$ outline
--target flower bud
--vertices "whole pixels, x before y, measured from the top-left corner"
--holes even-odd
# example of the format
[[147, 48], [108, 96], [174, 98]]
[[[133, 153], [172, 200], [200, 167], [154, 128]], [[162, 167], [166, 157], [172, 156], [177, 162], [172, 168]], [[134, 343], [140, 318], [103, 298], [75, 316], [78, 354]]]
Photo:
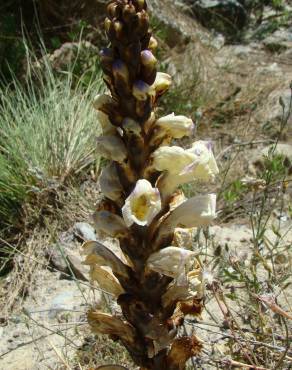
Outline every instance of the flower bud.
[[128, 69], [126, 65], [122, 60], [118, 59], [113, 64], [112, 68], [115, 81], [121, 81], [126, 84], [128, 83], [129, 79], [129, 73]]
[[147, 133], [151, 130], [156, 120], [156, 119], [154, 111], [152, 111], [150, 116], [148, 120], [145, 122], [144, 127], [144, 131]]
[[122, 124], [123, 130], [127, 132], [134, 133], [132, 134], [140, 135], [141, 133], [141, 126], [137, 122], [130, 118], [125, 118]]
[[160, 96], [164, 94], [169, 88], [171, 84], [172, 80], [170, 75], [169, 75], [165, 73], [159, 72], [156, 74], [156, 78], [152, 86], [151, 87], [151, 91], [150, 93], [154, 100], [155, 100]]
[[114, 163], [111, 163], [102, 170], [99, 180], [100, 188], [101, 192], [108, 198], [114, 201], [118, 201], [121, 199], [123, 192], [123, 188], [120, 182], [116, 166]]
[[114, 27], [115, 35], [118, 40], [121, 40], [124, 36], [123, 27], [123, 23], [119, 21], [115, 21], [113, 25]]
[[103, 48], [100, 52], [100, 59], [101, 65], [105, 73], [111, 73], [112, 65], [114, 58], [112, 49], [108, 48]]
[[142, 12], [137, 13], [138, 20], [137, 35], [141, 38], [143, 38], [147, 32], [149, 27], [149, 17], [146, 11], [144, 10], [140, 11]]
[[111, 106], [115, 105], [115, 103], [113, 99], [110, 95], [104, 94], [98, 94], [94, 99], [93, 103], [93, 107], [97, 110], [99, 111], [99, 110], [105, 113], [107, 113], [107, 106]]
[[112, 125], [109, 119], [108, 115], [107, 115], [101, 111], [98, 110], [97, 113], [97, 118], [98, 122], [100, 125], [101, 126], [103, 135], [107, 136], [108, 135], [114, 135], [118, 132], [117, 131], [116, 127]]
[[104, 48], [100, 50], [100, 56], [101, 60], [112, 62], [114, 57], [114, 54], [112, 49], [110, 48]]
[[146, 101], [149, 95], [150, 87], [148, 84], [141, 80], [137, 80], [139, 81], [135, 81], [133, 85], [133, 95], [137, 100], [142, 101]]
[[128, 23], [132, 21], [136, 16], [136, 11], [135, 7], [131, 4], [126, 4], [123, 10], [123, 17], [124, 21]]
[[122, 139], [117, 136], [111, 135], [107, 136], [101, 136], [97, 138], [97, 150], [100, 155], [107, 159], [108, 159], [119, 162], [120, 163], [124, 161], [126, 159], [127, 155], [127, 151]]
[[145, 10], [147, 9], [147, 5], [145, 0], [133, 0], [133, 2], [138, 12], [139, 11], [140, 11], [144, 9]]
[[121, 6], [117, 4], [114, 2], [110, 3], [107, 7], [107, 12], [108, 14], [112, 19], [115, 18], [119, 17], [121, 12]]
[[138, 65], [139, 65], [140, 59], [141, 47], [139, 43], [135, 42], [134, 42], [130, 44], [122, 48], [121, 48], [120, 52], [121, 56], [121, 60], [122, 58], [132, 70], [133, 67], [135, 71]]
[[150, 182], [144, 179], [138, 180], [134, 189], [127, 199], [126, 198], [125, 204], [122, 209], [123, 217], [125, 222], [128, 227], [135, 223], [141, 226], [145, 226], [150, 224], [156, 215], [160, 212], [161, 208], [161, 203], [160, 196], [159, 192], [157, 188], [153, 188]]
[[141, 50], [147, 49], [151, 50], [149, 48], [149, 44], [152, 34], [148, 29], [148, 32], [142, 37], [140, 41], [141, 45]]
[[143, 50], [141, 53], [141, 62], [143, 65], [153, 69], [155, 68], [157, 64], [157, 60], [154, 56], [150, 50]]
[[158, 45], [158, 43], [156, 39], [152, 36], [151, 37], [149, 43], [149, 49], [153, 52], [157, 49]]
[[184, 116], [175, 116], [174, 113], [173, 113], [161, 118], [156, 121], [156, 126], [162, 128], [165, 133], [169, 135], [173, 138], [177, 139], [181, 138], [185, 136], [190, 136], [194, 131], [195, 126], [194, 125], [193, 121], [191, 119]]
[[150, 50], [143, 50], [141, 53], [141, 65], [142, 63], [141, 70], [141, 74], [142, 78], [148, 85], [152, 85], [155, 81], [156, 77], [156, 67], [157, 61], [153, 54], [152, 54]]
[[195, 252], [176, 247], [171, 246], [162, 249], [155, 253], [150, 256], [147, 261], [146, 267], [154, 271], [173, 278], [178, 278], [182, 274], [188, 272], [195, 259], [196, 254]]
[[104, 26], [107, 34], [109, 34], [111, 28], [112, 22], [109, 18], [106, 18], [104, 22]]

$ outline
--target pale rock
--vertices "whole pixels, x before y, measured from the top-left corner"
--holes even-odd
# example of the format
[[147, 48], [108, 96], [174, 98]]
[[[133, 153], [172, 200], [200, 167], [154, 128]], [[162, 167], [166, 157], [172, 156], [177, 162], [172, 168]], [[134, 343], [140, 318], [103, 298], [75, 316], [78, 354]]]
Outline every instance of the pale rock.
[[76, 222], [73, 229], [75, 235], [79, 237], [84, 241], [91, 240], [96, 240], [96, 237], [94, 228], [92, 226], [85, 222]]

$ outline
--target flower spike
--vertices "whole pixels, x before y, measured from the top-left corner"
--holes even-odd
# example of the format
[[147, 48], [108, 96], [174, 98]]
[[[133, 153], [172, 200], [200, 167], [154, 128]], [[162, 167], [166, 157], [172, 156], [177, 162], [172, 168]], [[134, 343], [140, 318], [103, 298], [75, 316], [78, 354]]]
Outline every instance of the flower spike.
[[[158, 62], [155, 55], [158, 44], [149, 27], [149, 19], [146, 0], [111, 0], [108, 5], [104, 27], [111, 45], [100, 52], [100, 60], [105, 82], [109, 91], [96, 97], [93, 103], [103, 133], [97, 140], [97, 152], [109, 162], [101, 171], [99, 182], [103, 198], [98, 205], [93, 220], [98, 235], [118, 239], [119, 247], [116, 253], [95, 240], [84, 244], [83, 251], [85, 262], [90, 268], [90, 275], [92, 282], [111, 295], [120, 307], [120, 314], [111, 315], [91, 310], [88, 314], [88, 321], [94, 333], [107, 334], [124, 345], [137, 366], [149, 370], [184, 370], [188, 360], [200, 352], [202, 344], [198, 337], [177, 335], [186, 315], [200, 315], [203, 309], [204, 285], [203, 273], [197, 252], [175, 243], [174, 236], [178, 227], [182, 229], [208, 226], [216, 217], [216, 194], [199, 195], [188, 200], [178, 186], [192, 181], [211, 182], [217, 174], [218, 168], [209, 142], [197, 141], [187, 149], [181, 148], [178, 142], [173, 146], [173, 139], [179, 140], [187, 136], [191, 138], [195, 133], [195, 126], [191, 118], [174, 113], [158, 118], [155, 113], [158, 100], [170, 87], [172, 80], [170, 75], [157, 71]], [[104, 366], [109, 369], [114, 367]]]

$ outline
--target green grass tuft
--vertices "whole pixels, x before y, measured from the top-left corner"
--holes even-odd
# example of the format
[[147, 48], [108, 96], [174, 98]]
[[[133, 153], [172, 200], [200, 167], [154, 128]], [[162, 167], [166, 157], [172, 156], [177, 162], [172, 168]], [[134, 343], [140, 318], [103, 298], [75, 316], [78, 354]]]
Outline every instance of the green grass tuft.
[[100, 75], [85, 86], [77, 82], [70, 70], [57, 75], [53, 70], [47, 58], [43, 58], [41, 69], [30, 55], [29, 64], [30, 68], [29, 75], [26, 79], [26, 83], [20, 83], [15, 77], [8, 87], [3, 85], [0, 89], [0, 230], [17, 226], [20, 221], [22, 207], [27, 202], [32, 202], [37, 207], [36, 200], [42, 194], [63, 185], [72, 180], [76, 181], [84, 169], [97, 163], [98, 159], [95, 153], [95, 139], [101, 131], [91, 104], [94, 95], [102, 90], [102, 82]]

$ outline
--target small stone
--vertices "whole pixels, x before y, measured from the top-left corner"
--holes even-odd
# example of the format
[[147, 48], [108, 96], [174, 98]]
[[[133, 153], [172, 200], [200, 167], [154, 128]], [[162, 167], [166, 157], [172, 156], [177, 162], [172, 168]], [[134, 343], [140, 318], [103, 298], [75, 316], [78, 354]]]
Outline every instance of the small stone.
[[84, 241], [88, 241], [88, 240], [92, 241], [96, 241], [96, 237], [94, 228], [90, 225], [88, 223], [82, 222], [77, 222], [74, 226], [73, 230], [75, 235], [80, 238]]
[[205, 27], [212, 28], [221, 33], [224, 33], [228, 35], [234, 35], [235, 30], [240, 30], [244, 28], [247, 23], [248, 19], [247, 13], [245, 9], [239, 1], [235, 0], [200, 0], [196, 1], [190, 0], [185, 1], [190, 4], [191, 8], [196, 16], [201, 22]]
[[50, 266], [59, 271], [65, 273], [69, 273], [68, 264], [66, 261], [66, 253], [64, 249], [61, 245], [56, 244], [52, 244], [46, 251], [45, 255], [48, 260], [50, 264]]
[[285, 264], [289, 262], [289, 261], [286, 255], [284, 254], [278, 254], [275, 258], [275, 263], [278, 264]]
[[263, 43], [268, 50], [272, 52], [276, 52], [278, 53], [283, 51], [290, 50], [292, 47], [292, 27], [291, 27], [287, 29], [284, 28], [276, 30], [273, 34], [264, 39]]
[[85, 281], [89, 281], [89, 268], [83, 264], [82, 265], [81, 257], [78, 257], [76, 256], [72, 253], [68, 252], [67, 257], [69, 263], [72, 270], [74, 274], [77, 279]]

